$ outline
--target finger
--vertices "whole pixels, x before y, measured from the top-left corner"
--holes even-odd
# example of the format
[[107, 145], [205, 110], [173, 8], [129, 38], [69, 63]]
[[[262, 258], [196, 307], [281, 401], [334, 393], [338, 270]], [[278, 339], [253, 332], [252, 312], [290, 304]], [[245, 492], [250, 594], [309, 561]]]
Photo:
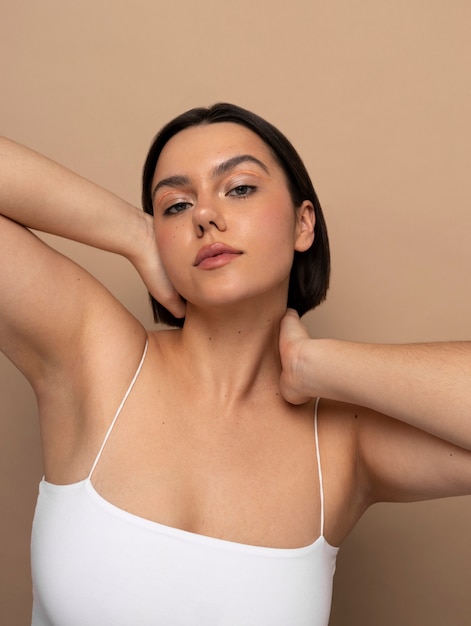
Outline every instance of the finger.
[[177, 318], [184, 318], [186, 313], [186, 303], [180, 295], [171, 284], [167, 282], [164, 287], [160, 286], [158, 290], [154, 288], [152, 295], [158, 302]]
[[179, 294], [177, 293], [174, 297], [169, 300], [164, 306], [178, 319], [184, 318], [186, 313], [186, 304]]
[[294, 332], [298, 332], [302, 327], [304, 330], [304, 326], [301, 321], [297, 312], [293, 309], [287, 309], [286, 313], [281, 322], [284, 329], [291, 333]]
[[287, 310], [281, 321], [281, 329], [284, 331], [293, 327], [293, 325], [296, 325], [296, 322], [299, 322], [299, 317], [297, 313], [294, 309], [287, 309]]

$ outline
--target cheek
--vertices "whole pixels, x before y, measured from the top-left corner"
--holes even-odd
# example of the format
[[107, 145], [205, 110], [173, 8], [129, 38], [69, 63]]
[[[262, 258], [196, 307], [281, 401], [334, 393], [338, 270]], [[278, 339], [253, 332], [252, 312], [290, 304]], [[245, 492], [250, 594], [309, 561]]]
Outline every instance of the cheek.
[[156, 228], [156, 241], [161, 263], [170, 279], [176, 277], [181, 272], [184, 265], [184, 252], [189, 248], [182, 240], [182, 230], [177, 223], [176, 225], [169, 227], [164, 227]]
[[258, 226], [259, 232], [263, 234], [263, 245], [267, 250], [271, 250], [275, 257], [279, 255], [287, 256], [292, 256], [295, 243], [295, 216], [290, 207], [279, 210], [267, 211]]
[[290, 274], [293, 261], [294, 251], [294, 218], [289, 214], [272, 212], [265, 215], [263, 221], [258, 222], [257, 232], [251, 246], [250, 250], [254, 253], [257, 260], [257, 267], [261, 268], [267, 280], [277, 282], [281, 280], [285, 280]]

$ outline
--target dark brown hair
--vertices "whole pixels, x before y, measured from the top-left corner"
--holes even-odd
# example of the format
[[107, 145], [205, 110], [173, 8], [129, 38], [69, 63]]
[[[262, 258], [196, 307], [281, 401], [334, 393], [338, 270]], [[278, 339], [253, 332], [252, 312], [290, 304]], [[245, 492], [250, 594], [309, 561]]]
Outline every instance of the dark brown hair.
[[[145, 211], [153, 216], [152, 193], [152, 182], [158, 159], [166, 143], [179, 132], [193, 126], [226, 122], [238, 124], [247, 128], [259, 136], [269, 148], [273, 156], [283, 170], [287, 178], [290, 194], [295, 207], [299, 207], [307, 199], [313, 204], [315, 212], [315, 238], [310, 248], [303, 252], [295, 251], [290, 277], [287, 306], [296, 310], [300, 316], [317, 306], [325, 299], [329, 284], [330, 268], [330, 257], [327, 230], [321, 207], [309, 175], [300, 157], [290, 142], [276, 127], [257, 115], [233, 104], [219, 103], [207, 108], [194, 108], [178, 116], [163, 127], [154, 139], [147, 156], [143, 170], [142, 203]], [[155, 321], [182, 328], [184, 320], [176, 318], [151, 296], [151, 301]]]

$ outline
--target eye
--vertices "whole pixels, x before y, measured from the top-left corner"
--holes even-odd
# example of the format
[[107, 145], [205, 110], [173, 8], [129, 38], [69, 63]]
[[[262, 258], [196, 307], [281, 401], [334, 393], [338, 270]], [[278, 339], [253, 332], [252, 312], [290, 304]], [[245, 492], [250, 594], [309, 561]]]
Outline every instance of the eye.
[[241, 197], [245, 197], [255, 192], [256, 188], [256, 186], [252, 185], [238, 185], [229, 191], [227, 195], [230, 196]]
[[191, 203], [187, 202], [178, 202], [169, 207], [164, 211], [164, 215], [174, 215], [180, 213], [190, 207], [191, 207]]

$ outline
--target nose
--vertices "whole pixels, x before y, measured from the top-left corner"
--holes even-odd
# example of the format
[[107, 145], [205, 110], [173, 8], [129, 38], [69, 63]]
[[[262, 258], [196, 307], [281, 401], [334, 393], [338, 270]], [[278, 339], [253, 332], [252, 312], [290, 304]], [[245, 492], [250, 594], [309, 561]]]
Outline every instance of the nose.
[[222, 212], [214, 201], [212, 202], [208, 200], [204, 201], [199, 200], [197, 206], [194, 207], [192, 217], [196, 235], [200, 238], [208, 231], [214, 228], [219, 231], [222, 232], [226, 230], [226, 223]]

